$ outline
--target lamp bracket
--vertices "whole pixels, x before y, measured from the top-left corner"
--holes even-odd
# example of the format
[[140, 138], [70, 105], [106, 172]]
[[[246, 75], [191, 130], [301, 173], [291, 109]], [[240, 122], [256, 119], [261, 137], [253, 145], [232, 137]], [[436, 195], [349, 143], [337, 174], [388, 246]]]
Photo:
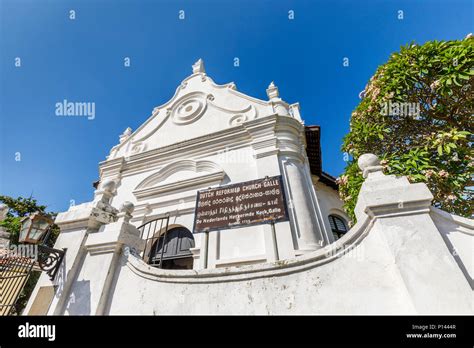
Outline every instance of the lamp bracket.
[[62, 250], [51, 248], [47, 246], [43, 245], [38, 245], [38, 262], [39, 268], [47, 273], [51, 281], [53, 281], [60, 267], [64, 257], [67, 249], [63, 248]]

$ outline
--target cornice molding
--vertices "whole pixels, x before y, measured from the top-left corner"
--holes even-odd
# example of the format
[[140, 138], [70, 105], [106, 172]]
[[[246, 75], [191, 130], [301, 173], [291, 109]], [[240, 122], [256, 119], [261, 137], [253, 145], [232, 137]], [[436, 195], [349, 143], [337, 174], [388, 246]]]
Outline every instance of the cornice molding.
[[[274, 133], [277, 129], [279, 134], [286, 133], [285, 138], [289, 139], [293, 133], [296, 137], [297, 132], [302, 126], [298, 120], [292, 117], [272, 114], [268, 116], [251, 120], [239, 125], [220, 131], [163, 147], [150, 150], [132, 155], [126, 160], [122, 157], [104, 161], [99, 164], [101, 177], [105, 174], [110, 175], [109, 172], [115, 173], [120, 169], [122, 177], [148, 171], [153, 168], [168, 164], [185, 153], [188, 158], [191, 157], [196, 158], [210, 156], [230, 146], [235, 149], [240, 147], [251, 146], [257, 148], [263, 148], [266, 144], [270, 145], [279, 137]], [[277, 143], [271, 147], [278, 147], [278, 141]]]
[[370, 218], [366, 217], [357, 222], [344, 236], [335, 242], [325, 247], [315, 251], [304, 254], [293, 259], [284, 260], [267, 263], [261, 263], [253, 265], [246, 265], [232, 266], [214, 269], [192, 270], [182, 270], [178, 271], [158, 269], [148, 265], [139, 258], [135, 256], [127, 258], [126, 263], [130, 270], [140, 277], [154, 281], [161, 282], [186, 283], [215, 283], [247, 280], [285, 275], [305, 271], [309, 269], [318, 267], [330, 262], [334, 261], [346, 254], [362, 242], [371, 230], [374, 220]]

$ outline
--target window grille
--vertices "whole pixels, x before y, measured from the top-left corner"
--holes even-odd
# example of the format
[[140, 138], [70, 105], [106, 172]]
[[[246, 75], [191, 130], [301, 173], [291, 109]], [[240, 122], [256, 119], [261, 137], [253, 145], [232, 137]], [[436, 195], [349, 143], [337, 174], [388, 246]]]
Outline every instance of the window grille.
[[329, 220], [331, 228], [331, 229], [336, 240], [342, 237], [348, 230], [347, 225], [344, 219], [339, 216], [335, 215], [329, 215]]

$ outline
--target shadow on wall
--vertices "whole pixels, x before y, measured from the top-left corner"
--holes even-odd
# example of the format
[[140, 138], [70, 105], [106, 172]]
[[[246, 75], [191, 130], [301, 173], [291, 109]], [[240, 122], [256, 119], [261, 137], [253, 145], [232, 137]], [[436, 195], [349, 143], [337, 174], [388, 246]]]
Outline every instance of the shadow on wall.
[[67, 269], [67, 257], [64, 257], [56, 275], [54, 282], [56, 288], [55, 292], [55, 296], [58, 300], [63, 293], [66, 281]]
[[468, 281], [471, 288], [474, 290], [474, 281], [473, 277], [474, 271], [474, 257], [472, 252], [474, 232], [474, 224], [472, 220], [453, 215], [434, 207], [431, 207], [431, 216], [451, 254]]
[[91, 298], [90, 281], [83, 280], [81, 281], [77, 281], [74, 286], [75, 290], [70, 296], [66, 311], [69, 315], [91, 315]]

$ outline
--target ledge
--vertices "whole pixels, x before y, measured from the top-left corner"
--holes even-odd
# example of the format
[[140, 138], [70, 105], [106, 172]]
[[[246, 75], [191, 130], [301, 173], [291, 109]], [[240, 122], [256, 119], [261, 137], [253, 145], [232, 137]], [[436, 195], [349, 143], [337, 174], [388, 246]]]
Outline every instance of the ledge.
[[452, 214], [431, 206], [430, 209], [430, 214], [433, 214], [443, 219], [455, 224], [466, 228], [470, 230], [472, 230], [468, 232], [469, 231], [459, 231], [462, 233], [474, 236], [474, 221], [471, 219], [466, 218]]
[[128, 252], [124, 254], [128, 256], [126, 262], [127, 267], [138, 276], [151, 280], [160, 282], [181, 283], [213, 283], [239, 281], [269, 277], [280, 276], [298, 272], [317, 267], [333, 261], [347, 253], [360, 243], [367, 235], [373, 223], [373, 219], [367, 217], [361, 220], [344, 236], [335, 242], [321, 249], [303, 255], [295, 258], [268, 263], [262, 263], [251, 265], [234, 266], [230, 267], [198, 270], [182, 270], [178, 271], [157, 269], [145, 263], [139, 257]]

